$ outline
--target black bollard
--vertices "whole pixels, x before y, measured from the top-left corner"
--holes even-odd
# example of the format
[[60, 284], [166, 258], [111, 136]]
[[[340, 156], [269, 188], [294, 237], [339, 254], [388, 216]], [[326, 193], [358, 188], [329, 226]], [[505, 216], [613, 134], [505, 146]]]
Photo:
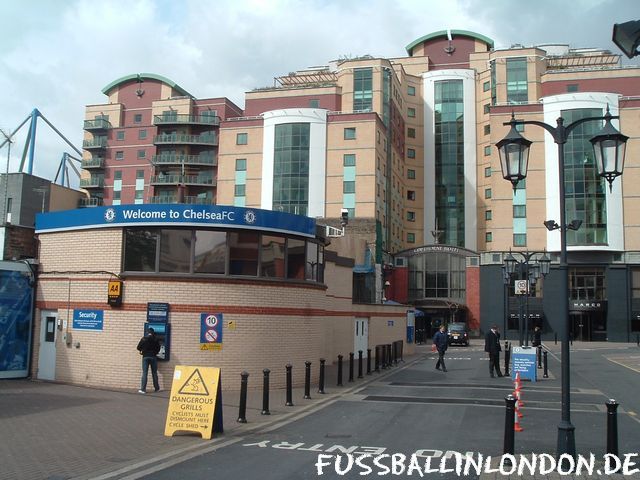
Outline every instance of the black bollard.
[[386, 345], [380, 345], [381, 351], [381, 369], [383, 370], [387, 368], [387, 358], [386, 360], [387, 350]]
[[510, 375], [509, 369], [510, 365], [510, 359], [511, 353], [510, 346], [508, 342], [505, 342], [505, 346], [504, 367], [504, 373], [505, 377]]
[[360, 350], [358, 352], [358, 377], [356, 378], [363, 378], [363, 352], [364, 351]]
[[557, 345], [557, 333], [554, 333], [554, 344]]
[[393, 366], [391, 352], [391, 344], [386, 344], [386, 351], [387, 367], [389, 368]]
[[399, 347], [398, 342], [393, 342], [392, 347], [393, 357], [394, 361], [394, 365], [397, 366], [398, 362], [399, 351]]
[[617, 416], [617, 409], [619, 405], [614, 399], [611, 399], [606, 402], [607, 414], [607, 448], [606, 453], [618, 456], [618, 439]]
[[343, 360], [343, 356], [342, 355], [338, 355], [338, 367], [337, 382], [337, 386], [343, 386]]
[[376, 373], [380, 373], [380, 347], [378, 344], [375, 348], [375, 355], [374, 370]]
[[349, 356], [349, 374], [348, 381], [353, 383], [354, 379], [354, 353], [350, 351]]
[[261, 415], [270, 415], [269, 406], [269, 378], [270, 370], [265, 368], [263, 371], [263, 405]]
[[514, 427], [515, 405], [516, 399], [513, 395], [509, 394], [505, 399], [506, 406], [505, 415], [504, 440], [503, 454], [514, 454]]
[[539, 369], [542, 368], [542, 346], [540, 345], [538, 346], [537, 347], [537, 355], [538, 367]]
[[637, 346], [639, 346], [640, 348], [640, 334], [637, 334], [636, 341], [637, 339]]
[[285, 406], [293, 406], [292, 397], [292, 365], [287, 363], [286, 368], [286, 401]]
[[543, 353], [543, 378], [548, 378], [548, 352], [545, 350]]
[[241, 388], [240, 392], [239, 413], [238, 417], [237, 422], [242, 423], [247, 423], [246, 416], [247, 394], [248, 383], [248, 379], [249, 373], [244, 370], [241, 374]]
[[400, 355], [400, 359], [401, 363], [404, 363], [403, 354], [403, 349], [404, 341], [402, 340], [399, 341]]
[[570, 333], [570, 345], [573, 346], [573, 341], [574, 337], [573, 333]]
[[310, 388], [311, 366], [311, 362], [309, 361], [305, 361], [305, 384], [304, 399], [309, 399], [311, 398], [310, 393]]
[[371, 370], [371, 350], [369, 347], [367, 350], [367, 375], [369, 375], [372, 373]]
[[318, 393], [321, 394], [325, 394], [324, 388], [325, 380], [325, 359], [320, 358], [320, 363], [319, 380]]

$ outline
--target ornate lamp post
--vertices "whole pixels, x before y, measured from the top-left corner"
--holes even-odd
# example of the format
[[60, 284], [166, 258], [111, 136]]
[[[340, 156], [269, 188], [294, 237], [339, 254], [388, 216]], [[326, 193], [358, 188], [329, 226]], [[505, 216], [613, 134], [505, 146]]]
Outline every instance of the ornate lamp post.
[[515, 189], [519, 181], [526, 178], [529, 154], [530, 141], [521, 136], [516, 129], [516, 125], [537, 125], [548, 131], [558, 146], [558, 167], [560, 216], [559, 224], [552, 220], [544, 221], [545, 226], [550, 230], [560, 229], [560, 289], [562, 293], [561, 314], [560, 320], [561, 330], [562, 415], [558, 426], [557, 455], [568, 454], [575, 457], [575, 429], [570, 420], [570, 367], [569, 344], [569, 301], [566, 229], [578, 229], [581, 222], [575, 220], [568, 225], [565, 219], [565, 203], [564, 146], [570, 134], [577, 126], [587, 122], [604, 120], [605, 124], [601, 132], [590, 140], [593, 146], [599, 175], [607, 180], [611, 190], [613, 180], [623, 172], [625, 148], [628, 137], [622, 134], [613, 127], [610, 120], [620, 118], [611, 115], [608, 107], [604, 117], [588, 117], [577, 120], [565, 126], [563, 117], [558, 118], [556, 127], [537, 121], [516, 120], [513, 114], [510, 122], [503, 123], [512, 127], [507, 136], [496, 144], [499, 153], [503, 177], [511, 182]]

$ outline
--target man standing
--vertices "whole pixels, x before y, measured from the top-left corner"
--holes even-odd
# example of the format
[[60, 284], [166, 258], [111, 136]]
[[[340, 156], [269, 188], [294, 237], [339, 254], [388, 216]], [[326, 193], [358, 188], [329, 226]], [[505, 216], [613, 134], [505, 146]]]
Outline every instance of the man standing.
[[502, 377], [503, 375], [500, 370], [499, 360], [501, 348], [500, 343], [500, 334], [497, 325], [494, 324], [489, 332], [488, 331], [485, 337], [485, 352], [489, 352], [489, 369], [491, 378], [495, 378], [494, 373], [494, 368], [498, 377]]
[[441, 366], [443, 372], [447, 372], [444, 360], [445, 351], [447, 350], [448, 346], [448, 337], [445, 331], [445, 326], [441, 325], [438, 332], [434, 335], [433, 340], [433, 344], [436, 348], [438, 352], [439, 357], [435, 368], [439, 370]]
[[142, 368], [141, 387], [137, 392], [145, 395], [146, 389], [149, 365], [151, 368], [155, 393], [160, 390], [157, 372], [157, 357], [156, 357], [160, 350], [160, 343], [156, 336], [153, 328], [148, 328], [148, 335], [141, 338], [137, 346], [137, 349], [142, 356]]

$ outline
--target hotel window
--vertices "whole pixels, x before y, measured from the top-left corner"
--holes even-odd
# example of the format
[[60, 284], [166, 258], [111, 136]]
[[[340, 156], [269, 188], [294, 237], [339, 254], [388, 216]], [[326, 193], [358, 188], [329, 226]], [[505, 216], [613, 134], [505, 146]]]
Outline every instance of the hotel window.
[[134, 123], [141, 123], [142, 121], [142, 114], [135, 114], [134, 117]]
[[507, 91], [507, 103], [528, 103], [527, 66], [527, 59], [522, 57], [517, 58], [507, 58], [506, 63]]
[[485, 213], [485, 220], [492, 220], [492, 210], [486, 210]]
[[486, 92], [490, 90], [491, 86], [490, 82], [488, 81], [487, 81], [483, 83], [483, 92]]
[[491, 146], [489, 145], [484, 147], [484, 155], [486, 156], [490, 156], [491, 154]]
[[409, 232], [408, 234], [407, 232], [407, 242], [410, 243], [415, 243], [415, 233], [413, 233]]
[[408, 149], [407, 150], [407, 157], [411, 159], [412, 159], [416, 158], [416, 154], [415, 149], [410, 148]]
[[483, 110], [484, 114], [489, 114], [490, 112], [490, 104], [484, 104], [483, 106]]
[[353, 111], [370, 111], [372, 107], [373, 90], [372, 85], [373, 68], [354, 68], [353, 101]]
[[235, 185], [234, 190], [234, 195], [237, 196], [245, 196], [246, 194], [246, 185], [244, 184], [238, 184], [240, 185]]
[[121, 141], [125, 139], [125, 131], [123, 130], [121, 130], [116, 132], [116, 140]]
[[347, 127], [349, 128], [344, 128], [344, 139], [347, 140], [351, 140], [356, 139], [356, 128], [354, 127]]
[[309, 108], [319, 108], [319, 100], [317, 99], [310, 99], [309, 102]]
[[140, 131], [139, 129], [138, 135], [139, 139], [146, 139], [147, 137], [147, 130], [145, 129], [141, 129]]
[[527, 243], [526, 238], [526, 234], [520, 233], [516, 234], [513, 234], [513, 246], [520, 247], [526, 246]]
[[344, 181], [343, 184], [343, 193], [355, 193], [355, 181]]
[[146, 150], [142, 149], [144, 150], [138, 150], [138, 152], [137, 157], [141, 159], [146, 157]]
[[408, 110], [407, 115], [408, 113], [408, 117], [416, 117], [416, 109], [412, 107], [409, 107]]
[[273, 197], [272, 210], [280, 211], [302, 215], [306, 215], [309, 204], [309, 190], [310, 128], [310, 123], [292, 123], [276, 125], [275, 130], [274, 164], [273, 177]]
[[236, 159], [235, 167], [235, 171], [246, 171], [246, 159]]
[[416, 132], [415, 128], [408, 128], [407, 133], [408, 138], [416, 138]]
[[116, 151], [115, 156], [115, 160], [123, 160], [124, 158], [124, 152], [122, 151]]
[[492, 169], [489, 165], [489, 167], [485, 167], [484, 172], [484, 176], [487, 177], [491, 177], [492, 173]]
[[489, 199], [492, 198], [492, 192], [491, 188], [486, 188], [485, 191], [485, 195], [484, 193], [485, 199]]
[[414, 200], [416, 199], [416, 195], [415, 191], [409, 190], [407, 192], [407, 200]]
[[407, 178], [410, 179], [416, 179], [416, 171], [412, 169], [408, 169], [407, 172]]
[[408, 221], [415, 222], [415, 212], [411, 211], [407, 211], [407, 217], [406, 217]]
[[484, 125], [483, 131], [484, 129], [484, 135], [489, 135], [490, 133], [490, 125]]
[[526, 205], [513, 205], [513, 218], [526, 218]]
[[248, 134], [246, 133], [237, 133], [236, 138], [236, 144], [239, 145], [247, 145], [248, 139]]
[[355, 166], [356, 164], [356, 158], [355, 154], [344, 154], [343, 157], [343, 166]]
[[416, 90], [414, 86], [407, 86], [407, 94], [410, 96], [415, 96], [416, 94]]
[[492, 242], [492, 232], [486, 232], [485, 235], [485, 241], [488, 243]]

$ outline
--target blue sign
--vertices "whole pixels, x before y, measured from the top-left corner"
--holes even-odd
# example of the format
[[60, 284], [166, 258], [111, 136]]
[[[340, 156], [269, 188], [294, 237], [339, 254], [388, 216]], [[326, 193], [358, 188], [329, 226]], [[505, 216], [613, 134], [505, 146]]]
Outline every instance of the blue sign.
[[85, 208], [36, 214], [36, 233], [98, 228], [133, 226], [163, 226], [224, 227], [265, 230], [311, 237], [315, 237], [316, 229], [315, 218], [268, 210], [216, 205], [154, 204], [137, 204], [105, 207]]
[[200, 344], [222, 344], [223, 320], [223, 314], [219, 313], [201, 313], [200, 318], [201, 322]]
[[73, 316], [73, 328], [76, 330], [84, 330], [103, 331], [103, 310], [86, 310], [74, 309]]
[[537, 380], [536, 349], [532, 347], [514, 347], [512, 351], [512, 378], [515, 379], [516, 374], [520, 373], [521, 380], [528, 379], [534, 382]]
[[169, 308], [169, 303], [164, 303], [148, 302], [147, 305], [147, 321], [152, 323], [157, 322], [164, 323], [168, 322]]

